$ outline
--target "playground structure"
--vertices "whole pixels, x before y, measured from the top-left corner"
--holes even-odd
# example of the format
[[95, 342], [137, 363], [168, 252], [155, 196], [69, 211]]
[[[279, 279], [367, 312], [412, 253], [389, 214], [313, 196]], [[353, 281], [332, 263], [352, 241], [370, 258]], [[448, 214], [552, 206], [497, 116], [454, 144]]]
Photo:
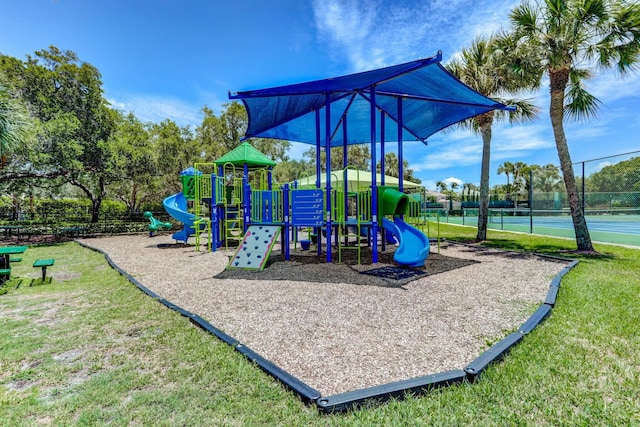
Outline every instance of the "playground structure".
[[[230, 93], [228, 98], [242, 101], [250, 118], [245, 138], [257, 137], [295, 141], [316, 146], [316, 188], [305, 189], [286, 184], [279, 188], [273, 188], [269, 172], [262, 174], [266, 187], [249, 184], [248, 162], [244, 163], [241, 189], [235, 184], [237, 177], [230, 177], [232, 182], [225, 187], [225, 164], [229, 158], [216, 161], [218, 172], [204, 173], [194, 165], [194, 217], [180, 214], [195, 227], [209, 227], [209, 246], [214, 250], [221, 241], [220, 229], [226, 238], [234, 233], [225, 223], [237, 225], [245, 235], [253, 224], [280, 226], [284, 257], [289, 260], [289, 242], [292, 229], [311, 228], [315, 230], [318, 254], [322, 251], [321, 235], [325, 237], [326, 261], [331, 263], [334, 232], [339, 257], [348, 248], [351, 235], [357, 236], [364, 227], [371, 238], [372, 262], [378, 263], [378, 234], [385, 229], [395, 235], [399, 245], [395, 260], [405, 266], [418, 267], [427, 253], [429, 242], [425, 235], [403, 219], [409, 212], [409, 199], [403, 189], [403, 140], [414, 140], [426, 144], [427, 138], [445, 127], [474, 116], [494, 110], [514, 109], [481, 95], [459, 81], [440, 64], [442, 52], [435, 56], [380, 69], [322, 80], [258, 90]], [[346, 184], [341, 188], [332, 188], [331, 147], [343, 147], [343, 170], [348, 170], [347, 146], [354, 144], [370, 143], [371, 170], [376, 171], [379, 151], [381, 171], [385, 170], [385, 142], [397, 141], [399, 185], [396, 189], [385, 185], [383, 177], [379, 185], [375, 174], [371, 174], [371, 184], [367, 190], [350, 192]], [[269, 248], [245, 246], [244, 241], [238, 251], [258, 251], [262, 258], [268, 254]], [[229, 210], [230, 202], [225, 193], [229, 191], [243, 209], [235, 212]], [[325, 153], [325, 187], [321, 185], [321, 156]], [[205, 200], [209, 201], [209, 216], [199, 212]], [[185, 224], [185, 241], [192, 229]], [[236, 155], [241, 146], [226, 155]], [[385, 216], [393, 216], [393, 221], [385, 220]], [[360, 245], [352, 247], [359, 251]]]
[[[207, 250], [214, 251], [223, 246], [228, 249], [230, 242], [238, 241], [237, 249], [229, 268], [263, 268], [279, 235], [285, 259], [290, 259], [290, 245], [298, 246], [300, 232], [315, 237], [317, 254], [321, 254], [323, 250], [330, 251], [332, 246], [336, 247], [341, 263], [344, 250], [357, 251], [357, 258], [360, 263], [362, 247], [361, 239], [365, 238], [371, 246], [373, 227], [372, 190], [365, 177], [360, 183], [358, 170], [354, 175], [356, 181], [343, 179], [343, 188], [333, 187], [329, 199], [333, 201], [332, 212], [333, 241], [321, 237], [326, 226], [324, 215], [328, 190], [309, 186], [299, 186], [296, 180], [291, 184], [274, 185], [271, 178], [272, 161], [246, 143], [235, 149], [245, 154], [238, 157], [232, 152], [215, 162], [197, 164], [181, 173], [182, 192], [167, 197], [164, 201], [165, 208], [170, 215], [183, 223], [185, 227], [173, 235], [174, 239], [186, 242], [190, 236], [194, 236], [198, 250], [205, 237]], [[377, 210], [381, 214], [377, 227], [392, 234], [382, 241], [383, 246], [388, 242], [399, 244], [393, 257], [399, 264], [412, 267], [421, 267], [429, 252], [429, 239], [419, 228], [428, 227], [426, 214], [421, 214], [419, 199], [412, 198], [393, 187], [377, 186], [379, 205]], [[332, 172], [332, 180], [337, 184], [339, 175], [346, 179], [353, 168]]]

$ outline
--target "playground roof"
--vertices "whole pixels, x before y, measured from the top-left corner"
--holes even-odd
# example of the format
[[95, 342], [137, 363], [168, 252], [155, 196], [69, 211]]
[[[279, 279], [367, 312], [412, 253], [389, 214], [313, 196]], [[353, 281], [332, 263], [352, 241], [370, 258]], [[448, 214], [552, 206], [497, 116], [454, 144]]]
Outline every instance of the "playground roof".
[[[346, 178], [348, 182], [347, 191], [357, 191], [363, 188], [370, 188], [372, 181], [372, 175], [371, 171], [358, 170], [354, 169], [346, 169], [347, 173]], [[344, 184], [345, 175], [344, 170], [333, 170], [331, 173], [331, 183], [333, 188], [342, 188]], [[316, 187], [316, 174], [310, 176], [297, 179], [298, 188]], [[399, 187], [399, 179], [396, 177], [385, 175], [385, 185], [395, 187]], [[403, 180], [403, 189], [415, 189], [422, 188], [422, 185], [407, 180]], [[321, 174], [320, 181], [320, 188], [326, 188], [326, 174]], [[376, 182], [381, 183], [382, 178], [380, 173], [376, 173]]]
[[[496, 109], [512, 109], [476, 92], [459, 81], [440, 64], [442, 57], [439, 51], [436, 56], [384, 68], [333, 78], [265, 89], [230, 93], [229, 99], [241, 99], [247, 109], [249, 121], [246, 137], [262, 137], [289, 140], [315, 145], [318, 138], [323, 142], [327, 131], [331, 136], [331, 146], [342, 146], [346, 135], [347, 145], [371, 142], [371, 102], [375, 103], [376, 111], [383, 111], [390, 120], [385, 120], [384, 139], [390, 141], [398, 141], [398, 122], [402, 123], [402, 139], [423, 141], [436, 132], [459, 121]], [[376, 119], [376, 142], [381, 140], [380, 120]], [[329, 125], [326, 120], [326, 107], [329, 103]]]
[[223, 165], [229, 163], [235, 166], [241, 166], [246, 163], [248, 167], [254, 167], [275, 166], [276, 163], [247, 142], [243, 142], [243, 143], [220, 158], [213, 162], [217, 165]]

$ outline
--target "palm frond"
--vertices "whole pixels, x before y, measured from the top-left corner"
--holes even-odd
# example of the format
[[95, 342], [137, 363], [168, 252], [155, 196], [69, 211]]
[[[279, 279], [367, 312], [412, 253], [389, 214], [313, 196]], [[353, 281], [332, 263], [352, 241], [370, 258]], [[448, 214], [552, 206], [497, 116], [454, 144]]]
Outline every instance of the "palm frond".
[[637, 65], [640, 59], [640, 3], [635, 2], [631, 3], [621, 2], [617, 2], [613, 5], [610, 15], [610, 26], [609, 30], [602, 39], [597, 44], [597, 51], [599, 55], [600, 65], [603, 67], [609, 67], [614, 66], [620, 73], [624, 73], [637, 69]]
[[571, 77], [568, 85], [568, 89], [565, 98], [565, 117], [578, 121], [585, 121], [590, 118], [597, 117], [597, 113], [601, 103], [596, 97], [587, 91], [582, 84], [583, 79], [575, 78]]
[[517, 107], [515, 111], [504, 111], [507, 115], [509, 123], [519, 123], [529, 121], [534, 119], [540, 114], [540, 109], [537, 105], [533, 103], [531, 99], [510, 99], [505, 101], [508, 105]]
[[539, 31], [538, 14], [535, 7], [529, 3], [524, 3], [514, 8], [510, 15], [510, 20], [516, 31], [525, 34], [535, 35]]

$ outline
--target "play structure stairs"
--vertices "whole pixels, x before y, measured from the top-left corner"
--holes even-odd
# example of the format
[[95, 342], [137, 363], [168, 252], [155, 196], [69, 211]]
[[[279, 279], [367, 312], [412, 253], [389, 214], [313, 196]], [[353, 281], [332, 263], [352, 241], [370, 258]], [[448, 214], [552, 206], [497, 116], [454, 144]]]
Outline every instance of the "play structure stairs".
[[231, 260], [227, 268], [230, 269], [240, 269], [263, 270], [280, 232], [280, 226], [266, 225], [253, 225], [248, 228], [240, 245]]
[[243, 225], [239, 205], [226, 205], [224, 211], [224, 218], [222, 221], [222, 233], [224, 233], [225, 248], [228, 249], [228, 245], [230, 241], [235, 240], [239, 241], [243, 240], [242, 232], [243, 230]]

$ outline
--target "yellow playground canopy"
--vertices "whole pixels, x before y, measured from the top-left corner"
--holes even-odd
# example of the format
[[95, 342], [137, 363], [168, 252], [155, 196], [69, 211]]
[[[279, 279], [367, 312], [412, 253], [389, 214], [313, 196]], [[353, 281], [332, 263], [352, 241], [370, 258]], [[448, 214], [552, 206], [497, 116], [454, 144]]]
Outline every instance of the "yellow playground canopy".
[[[372, 185], [372, 172], [353, 169], [347, 169], [348, 192], [354, 192], [359, 189], [368, 188]], [[336, 170], [331, 172], [331, 187], [334, 189], [344, 189], [344, 179], [345, 175], [344, 170]], [[298, 188], [316, 188], [316, 175], [305, 177], [297, 180]], [[403, 190], [415, 191], [422, 188], [422, 185], [407, 180], [403, 180]], [[385, 174], [384, 183], [385, 186], [399, 187], [399, 179]], [[326, 188], [326, 173], [322, 172], [321, 175], [320, 188]], [[376, 173], [376, 182], [378, 186], [382, 185], [382, 178], [380, 173]]]

